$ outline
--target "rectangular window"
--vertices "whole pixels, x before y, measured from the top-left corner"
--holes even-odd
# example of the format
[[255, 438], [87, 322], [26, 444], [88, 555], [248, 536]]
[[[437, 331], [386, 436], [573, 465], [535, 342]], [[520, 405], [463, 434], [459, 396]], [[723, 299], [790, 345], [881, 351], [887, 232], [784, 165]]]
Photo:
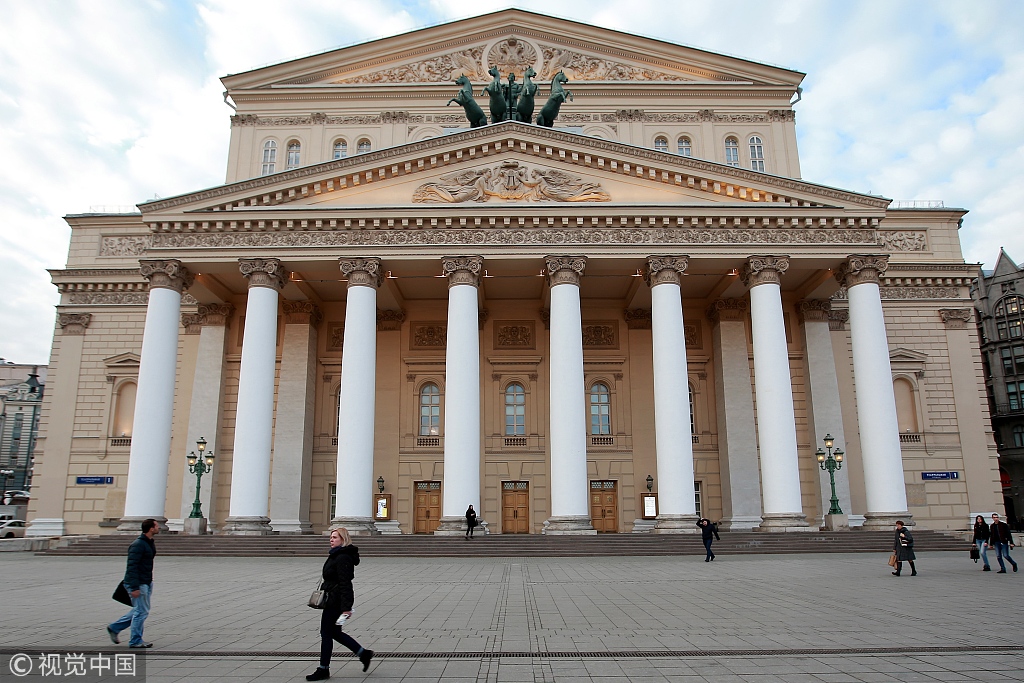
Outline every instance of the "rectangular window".
[[696, 514], [699, 519], [702, 516], [701, 507], [701, 481], [694, 481], [695, 500], [695, 504]]
[[337, 489], [336, 484], [329, 484], [329, 507], [327, 511], [327, 518], [328, 522], [335, 517], [337, 498]]
[[1015, 346], [1013, 349], [1014, 361], [1016, 372], [1016, 374], [1024, 375], [1024, 346]]
[[1014, 427], [1012, 432], [1014, 447], [1024, 447], [1024, 427], [1018, 426]]
[[997, 335], [999, 339], [1006, 339], [1008, 338], [1006, 322], [997, 322]]
[[1004, 375], [1014, 375], [1014, 366], [1010, 348], [1004, 348], [1000, 350]]
[[1010, 382], [1006, 384], [1007, 389], [1007, 393], [1009, 409], [1015, 411], [1020, 409], [1021, 407], [1020, 395], [1018, 389], [1018, 383], [1014, 382]]
[[1011, 338], [1020, 338], [1022, 335], [1022, 321], [1018, 319], [1019, 320], [1009, 320], [1009, 334]]

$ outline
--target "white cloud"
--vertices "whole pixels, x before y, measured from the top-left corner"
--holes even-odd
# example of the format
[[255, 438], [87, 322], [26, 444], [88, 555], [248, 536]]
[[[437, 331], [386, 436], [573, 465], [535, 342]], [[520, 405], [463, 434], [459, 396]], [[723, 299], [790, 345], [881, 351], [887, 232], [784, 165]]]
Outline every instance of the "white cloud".
[[[69, 230], [61, 217], [97, 205], [127, 205], [222, 183], [227, 153], [229, 109], [222, 103], [219, 77], [287, 59], [506, 7], [508, 2], [453, 0], [358, 2], [354, 0], [251, 0], [242, 4], [231, 0], [74, 2], [39, 0], [32, 2], [4, 2], [0, 38], [0, 121], [8, 157], [0, 167], [0, 279], [6, 302], [0, 310], [0, 356], [22, 362], [45, 362], [49, 348], [57, 296], [44, 269], [64, 266]], [[518, 7], [805, 71], [804, 100], [797, 105], [803, 177], [815, 182], [899, 198], [936, 198], [971, 210], [961, 234], [966, 259], [992, 263], [1000, 246], [1024, 261], [1024, 213], [1017, 189], [1024, 184], [1024, 4], [1008, 0], [976, 2], [901, 0], [828, 1], [690, 0], [673, 4], [657, 0], [574, 0], [558, 2], [527, 0]]]

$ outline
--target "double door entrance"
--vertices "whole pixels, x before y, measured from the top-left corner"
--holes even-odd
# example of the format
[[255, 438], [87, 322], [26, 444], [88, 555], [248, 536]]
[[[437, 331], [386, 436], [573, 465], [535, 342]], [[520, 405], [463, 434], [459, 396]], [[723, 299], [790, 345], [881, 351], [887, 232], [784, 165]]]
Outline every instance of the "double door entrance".
[[617, 482], [606, 480], [591, 480], [590, 485], [590, 509], [593, 528], [599, 533], [618, 533], [618, 509]]
[[529, 517], [529, 482], [523, 481], [503, 481], [502, 486], [502, 533], [519, 534], [530, 534]]
[[441, 481], [420, 481], [415, 483], [414, 514], [414, 533], [421, 534], [432, 534], [439, 526], [441, 515]]

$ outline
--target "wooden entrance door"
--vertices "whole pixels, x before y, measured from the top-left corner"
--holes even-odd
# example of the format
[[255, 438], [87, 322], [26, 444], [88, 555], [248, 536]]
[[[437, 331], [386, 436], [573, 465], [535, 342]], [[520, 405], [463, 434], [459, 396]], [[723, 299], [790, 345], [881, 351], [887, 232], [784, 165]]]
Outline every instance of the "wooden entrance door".
[[502, 485], [502, 533], [529, 534], [529, 483], [525, 481], [504, 481]]
[[591, 515], [593, 528], [600, 533], [614, 533], [618, 531], [617, 481], [594, 480], [590, 482], [591, 506]]
[[439, 525], [441, 514], [441, 482], [434, 481], [415, 482], [414, 519], [414, 533], [426, 534], [434, 532]]

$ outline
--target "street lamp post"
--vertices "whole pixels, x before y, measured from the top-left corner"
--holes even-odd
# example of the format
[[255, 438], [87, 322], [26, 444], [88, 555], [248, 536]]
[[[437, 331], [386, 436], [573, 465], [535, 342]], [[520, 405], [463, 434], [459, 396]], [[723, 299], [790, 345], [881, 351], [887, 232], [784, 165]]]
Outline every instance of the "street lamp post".
[[213, 452], [206, 452], [207, 441], [201, 436], [197, 443], [198, 455], [193, 451], [188, 454], [187, 459], [190, 473], [195, 474], [197, 478], [195, 499], [189, 517], [185, 522], [184, 533], [189, 534], [206, 534], [206, 520], [202, 514], [200, 497], [202, 476], [212, 470], [215, 457]]
[[831, 489], [831, 505], [828, 514], [829, 516], [838, 515], [845, 515], [840, 507], [838, 498], [836, 493], [834, 473], [842, 468], [842, 464], [845, 452], [837, 448], [833, 452], [834, 440], [831, 434], [826, 434], [823, 440], [826, 448], [828, 450], [827, 457], [824, 450], [819, 447], [816, 452], [816, 457], [822, 471], [826, 471], [829, 473]]

